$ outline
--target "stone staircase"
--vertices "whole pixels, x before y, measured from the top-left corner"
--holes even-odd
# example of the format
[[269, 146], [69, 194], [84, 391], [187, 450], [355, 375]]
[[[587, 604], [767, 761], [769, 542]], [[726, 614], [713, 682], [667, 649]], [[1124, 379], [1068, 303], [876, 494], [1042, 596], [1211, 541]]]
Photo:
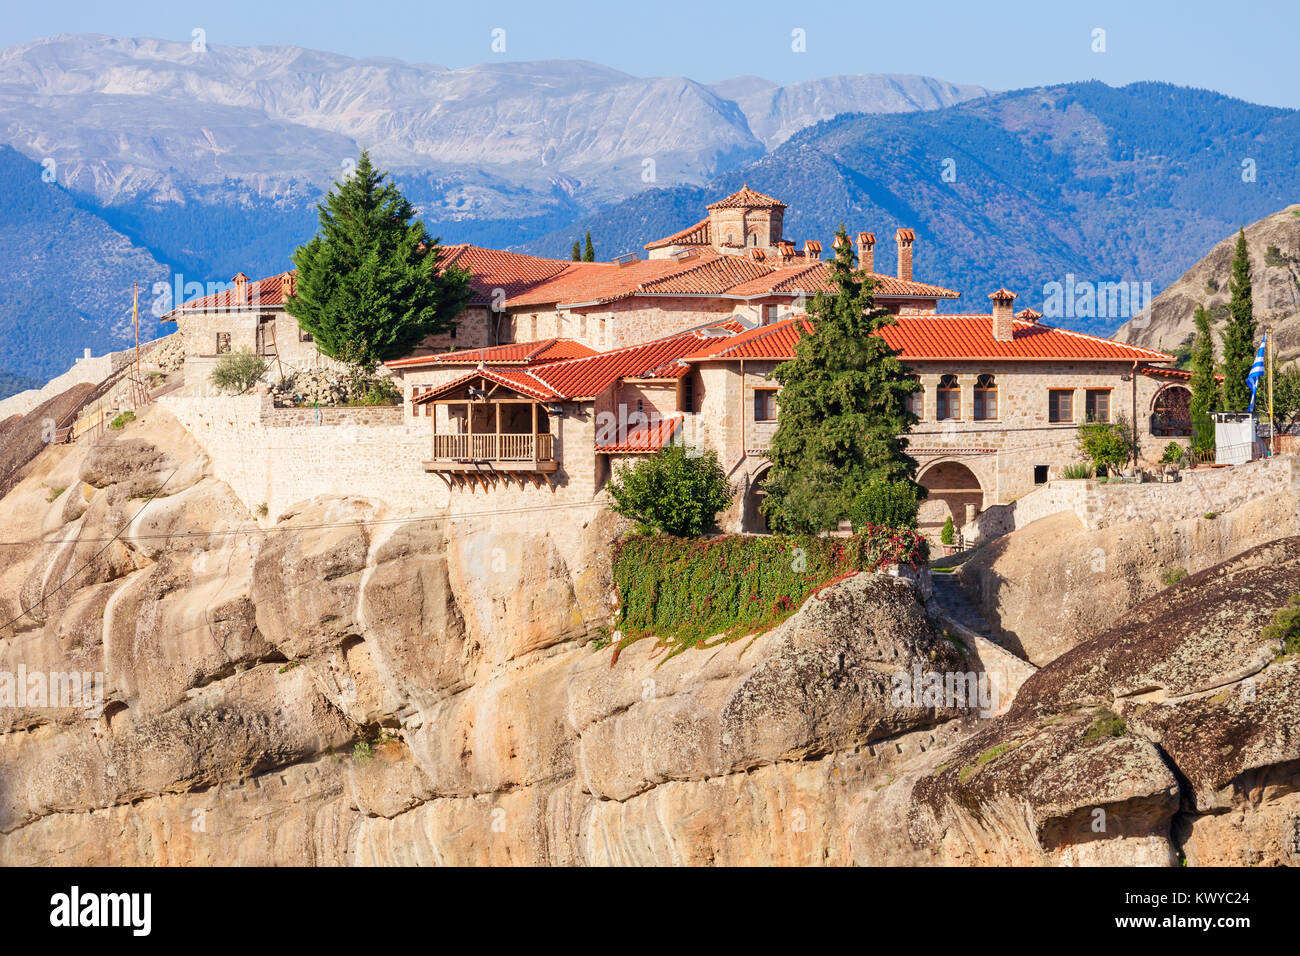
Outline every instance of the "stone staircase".
[[969, 597], [957, 578], [956, 574], [934, 572], [932, 576], [933, 592], [933, 599], [941, 616], [946, 617], [968, 631], [990, 640], [995, 640], [992, 634], [992, 628], [978, 607]]

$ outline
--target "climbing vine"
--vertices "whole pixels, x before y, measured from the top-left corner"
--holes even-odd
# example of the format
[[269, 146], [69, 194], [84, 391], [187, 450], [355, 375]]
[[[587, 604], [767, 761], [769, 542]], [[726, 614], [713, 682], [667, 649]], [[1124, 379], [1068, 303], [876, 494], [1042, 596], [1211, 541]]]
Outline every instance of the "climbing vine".
[[706, 539], [659, 536], [637, 536], [620, 540], [614, 551], [613, 572], [619, 607], [615, 625], [620, 633], [619, 649], [642, 637], [654, 637], [674, 653], [716, 637], [727, 640], [769, 629], [791, 615], [814, 592], [854, 574], [897, 564], [917, 566], [928, 558], [927, 541], [915, 531], [868, 526], [861, 533], [846, 537], [729, 535]]

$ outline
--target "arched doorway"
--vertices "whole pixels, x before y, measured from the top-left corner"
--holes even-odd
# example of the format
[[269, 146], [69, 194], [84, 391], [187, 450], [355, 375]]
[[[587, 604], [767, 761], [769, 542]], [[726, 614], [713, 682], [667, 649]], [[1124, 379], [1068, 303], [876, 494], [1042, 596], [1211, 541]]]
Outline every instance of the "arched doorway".
[[960, 529], [970, 517], [982, 510], [984, 496], [981, 484], [975, 474], [967, 465], [955, 460], [943, 460], [926, 467], [918, 476], [918, 483], [927, 489], [927, 498], [922, 501], [918, 514], [918, 530], [936, 539], [947, 518], [951, 516], [956, 529]]
[[1189, 437], [1192, 433], [1192, 427], [1190, 407], [1191, 390], [1181, 385], [1170, 385], [1161, 389], [1156, 395], [1153, 401], [1151, 423], [1151, 435], [1161, 437]]
[[742, 530], [747, 533], [768, 534], [769, 530], [766, 518], [761, 509], [766, 493], [763, 486], [770, 471], [770, 465], [765, 465], [751, 477], [743, 498]]

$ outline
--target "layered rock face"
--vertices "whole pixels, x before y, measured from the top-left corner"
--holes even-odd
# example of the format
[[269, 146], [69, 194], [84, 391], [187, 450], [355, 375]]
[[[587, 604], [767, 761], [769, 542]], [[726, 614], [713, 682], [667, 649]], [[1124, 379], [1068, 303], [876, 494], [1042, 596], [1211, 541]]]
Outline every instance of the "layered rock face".
[[154, 408], [106, 443], [47, 449], [0, 504], [0, 625], [0, 696], [6, 674], [102, 674], [102, 701], [8, 700], [0, 710], [0, 864], [758, 864], [1140, 862], [1295, 862], [1295, 665], [1258, 634], [1300, 576], [1300, 540], [1286, 540], [1194, 576], [1028, 679], [1003, 717], [951, 695], [899, 696], [899, 675], [977, 675], [1008, 668], [1004, 651], [939, 632], [915, 583], [885, 575], [859, 575], [825, 590], [770, 633], [673, 655], [645, 640], [613, 654], [608, 545], [620, 529], [601, 507], [536, 518], [428, 515], [361, 498], [313, 499], [274, 519], [249, 514], [166, 410]]
[[1300, 537], [1268, 543], [1195, 575], [1134, 608], [1113, 627], [1065, 654], [1024, 682], [1008, 714], [944, 751], [931, 754], [858, 809], [853, 844], [855, 859], [873, 863], [1116, 864], [1300, 864], [1300, 659], [1281, 655], [1281, 642], [1261, 635], [1272, 616], [1300, 590]]
[[315, 500], [260, 525], [225, 486], [207, 476], [203, 455], [164, 411], [155, 409], [105, 445], [50, 449], [0, 507], [8, 544], [0, 577], [0, 615], [20, 618], [0, 639], [0, 671], [103, 673], [103, 714], [41, 706], [7, 708], [0, 740], [0, 861], [11, 863], [850, 863], [845, 824], [852, 807], [907, 759], [961, 733], [960, 709], [891, 702], [891, 676], [918, 668], [975, 671], [980, 663], [934, 629], [912, 584], [885, 576], [862, 576], [827, 590], [781, 627], [759, 637], [670, 657], [645, 640], [615, 654], [592, 643], [609, 622], [611, 592], [606, 554], [616, 529], [602, 508], [522, 530], [515, 519], [418, 518], [362, 498]]

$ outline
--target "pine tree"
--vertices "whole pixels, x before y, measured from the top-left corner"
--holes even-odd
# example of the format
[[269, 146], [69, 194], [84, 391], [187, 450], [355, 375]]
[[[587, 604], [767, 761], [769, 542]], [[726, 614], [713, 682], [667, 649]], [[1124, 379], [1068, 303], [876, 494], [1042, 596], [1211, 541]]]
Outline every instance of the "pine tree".
[[438, 269], [438, 240], [430, 238], [411, 204], [362, 151], [356, 170], [333, 188], [319, 207], [319, 233], [291, 256], [298, 270], [295, 294], [284, 304], [324, 354], [367, 370], [383, 360], [404, 355], [429, 334], [446, 331], [470, 298], [469, 274], [460, 268]]
[[585, 238], [585, 250], [583, 256], [583, 261], [592, 262], [596, 261], [594, 248], [590, 232], [588, 229]]
[[582, 252], [579, 240], [575, 239], [571, 251], [571, 261], [582, 261]]
[[1189, 408], [1194, 433], [1190, 446], [1195, 450], [1204, 451], [1215, 448], [1215, 429], [1209, 413], [1220, 405], [1219, 385], [1215, 376], [1214, 349], [1210, 313], [1202, 306], [1198, 306], [1194, 314], [1196, 332], [1192, 348], [1190, 389], [1192, 394]]
[[764, 511], [773, 529], [787, 532], [828, 530], [853, 512], [858, 499], [874, 480], [910, 483], [921, 497], [925, 491], [914, 484], [917, 464], [906, 452], [906, 433], [917, 420], [906, 405], [919, 384], [877, 332], [896, 321], [891, 313], [874, 305], [873, 280], [856, 268], [854, 251], [842, 224], [837, 233], [836, 257], [831, 264], [831, 278], [838, 291], [830, 295], [819, 293], [808, 309], [814, 329], [799, 340], [793, 359], [780, 365], [772, 375], [783, 387], [778, 398], [780, 417], [770, 447], [772, 466], [766, 481]]
[[1250, 393], [1247, 379], [1256, 351], [1256, 325], [1253, 315], [1252, 286], [1249, 260], [1243, 228], [1238, 234], [1230, 282], [1229, 320], [1223, 334], [1223, 370], [1224, 376], [1223, 397], [1225, 410], [1244, 411], [1249, 407]]

